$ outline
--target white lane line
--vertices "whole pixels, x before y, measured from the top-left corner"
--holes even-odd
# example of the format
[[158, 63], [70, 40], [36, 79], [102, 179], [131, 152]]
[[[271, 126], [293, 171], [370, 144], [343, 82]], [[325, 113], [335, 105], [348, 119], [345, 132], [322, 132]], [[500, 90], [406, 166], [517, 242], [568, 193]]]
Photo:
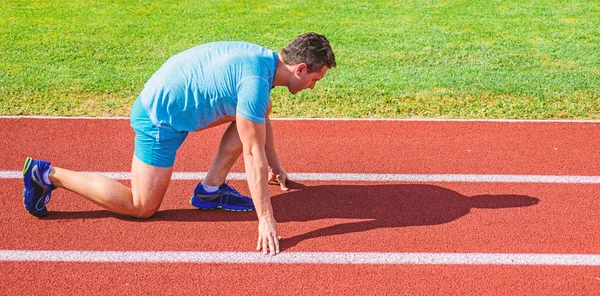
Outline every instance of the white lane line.
[[33, 250], [0, 250], [0, 262], [30, 261], [43, 262], [102, 262], [125, 263], [232, 263], [239, 264], [260, 263], [283, 264], [376, 264], [397, 265], [401, 264], [420, 265], [539, 265], [566, 266], [600, 266], [600, 254], [538, 254], [500, 253], [380, 253], [370, 252], [366, 253], [350, 252], [283, 252], [273, 257], [263, 255], [257, 252], [192, 252], [158, 251], [151, 252], [141, 251], [55, 251]]
[[[488, 174], [375, 174], [353, 173], [288, 173], [290, 180], [303, 181], [363, 181], [386, 182], [440, 182], [493, 183], [557, 183], [580, 184], [600, 184], [600, 176], [580, 176], [558, 175], [510, 175]], [[206, 172], [175, 172], [172, 176], [172, 180], [201, 180], [205, 178], [207, 174]], [[84, 172], [89, 173], [101, 174], [117, 180], [131, 180], [131, 173], [127, 172]], [[22, 171], [0, 171], [0, 179], [18, 179], [22, 178]], [[241, 173], [237, 172], [228, 174], [228, 180], [246, 180], [245, 173]]]

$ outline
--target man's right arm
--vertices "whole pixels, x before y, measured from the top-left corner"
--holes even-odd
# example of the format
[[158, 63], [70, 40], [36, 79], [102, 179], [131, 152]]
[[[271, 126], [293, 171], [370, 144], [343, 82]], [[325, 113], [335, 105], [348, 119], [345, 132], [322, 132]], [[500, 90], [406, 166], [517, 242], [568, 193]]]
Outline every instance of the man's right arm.
[[273, 211], [268, 191], [268, 163], [265, 150], [266, 136], [266, 124], [256, 123], [244, 117], [238, 113], [236, 117], [236, 124], [239, 136], [242, 143], [244, 161], [248, 183], [259, 221], [258, 232], [257, 250], [261, 250], [265, 254], [270, 253], [272, 255], [279, 253], [279, 241], [276, 229], [276, 222], [273, 215]]

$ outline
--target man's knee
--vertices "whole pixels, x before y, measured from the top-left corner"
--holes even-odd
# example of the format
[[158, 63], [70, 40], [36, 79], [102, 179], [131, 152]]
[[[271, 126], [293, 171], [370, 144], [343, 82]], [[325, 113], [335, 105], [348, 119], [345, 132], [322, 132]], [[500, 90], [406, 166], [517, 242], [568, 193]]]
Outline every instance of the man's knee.
[[146, 207], [137, 207], [136, 206], [135, 211], [133, 214], [134, 217], [140, 219], [147, 219], [152, 217], [158, 210], [158, 208], [145, 206]]
[[172, 167], [165, 168], [149, 165], [142, 162], [134, 156], [132, 167], [132, 179], [131, 184], [133, 204], [132, 216], [142, 219], [148, 218], [152, 216], [156, 213], [162, 202], [171, 178], [172, 171]]
[[[132, 190], [133, 198], [133, 207], [132, 216], [139, 219], [147, 219], [152, 217], [158, 210], [161, 204], [164, 197], [164, 191], [156, 189], [156, 191], [138, 190]], [[166, 190], [166, 186], [164, 189]]]

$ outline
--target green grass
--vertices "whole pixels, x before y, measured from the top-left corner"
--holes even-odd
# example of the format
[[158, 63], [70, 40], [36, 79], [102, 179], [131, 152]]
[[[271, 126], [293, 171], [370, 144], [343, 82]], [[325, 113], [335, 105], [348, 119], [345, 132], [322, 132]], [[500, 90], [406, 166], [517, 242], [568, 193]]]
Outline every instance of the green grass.
[[424, 117], [463, 118], [600, 118], [600, 1], [515, 0], [511, 1], [445, 1], [423, 0], [391, 1], [268, 1], [78, 1], [60, 0], [31, 1], [0, 0], [0, 115], [46, 115], [127, 116], [131, 104], [149, 77], [170, 56], [204, 42], [220, 40], [246, 40], [278, 51], [297, 34], [309, 31], [325, 34], [332, 43], [339, 64], [315, 88], [293, 96], [284, 89], [273, 90], [274, 117], [375, 117], [398, 118]]

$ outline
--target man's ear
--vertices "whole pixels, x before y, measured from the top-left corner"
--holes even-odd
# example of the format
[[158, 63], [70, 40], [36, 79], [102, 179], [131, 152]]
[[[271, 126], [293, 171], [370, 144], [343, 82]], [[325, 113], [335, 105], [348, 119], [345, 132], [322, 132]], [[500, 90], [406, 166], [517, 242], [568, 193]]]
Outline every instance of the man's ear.
[[301, 63], [297, 65], [295, 69], [295, 75], [299, 76], [303, 73], [305, 73], [308, 69], [307, 70], [307, 65], [305, 63]]

